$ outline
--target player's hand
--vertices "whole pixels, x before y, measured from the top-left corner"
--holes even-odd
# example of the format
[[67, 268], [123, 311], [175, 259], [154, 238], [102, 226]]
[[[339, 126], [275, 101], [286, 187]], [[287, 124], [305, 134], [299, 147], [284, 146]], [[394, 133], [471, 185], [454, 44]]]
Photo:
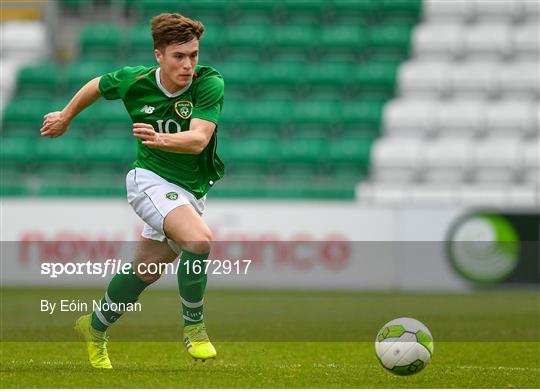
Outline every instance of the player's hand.
[[163, 135], [155, 131], [152, 125], [143, 123], [133, 123], [133, 135], [134, 137], [142, 139], [142, 144], [152, 148], [158, 148], [163, 145]]
[[61, 111], [47, 113], [43, 118], [43, 124], [40, 130], [40, 135], [44, 137], [56, 138], [64, 134], [68, 130], [69, 122]]

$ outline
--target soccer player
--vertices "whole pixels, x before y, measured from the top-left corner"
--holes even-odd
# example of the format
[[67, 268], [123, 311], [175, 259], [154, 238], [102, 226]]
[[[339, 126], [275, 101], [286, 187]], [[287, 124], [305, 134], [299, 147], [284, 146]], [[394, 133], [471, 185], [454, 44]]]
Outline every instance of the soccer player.
[[[203, 318], [203, 306], [207, 277], [204, 272], [194, 273], [193, 262], [207, 259], [211, 248], [212, 233], [202, 218], [207, 191], [223, 176], [224, 166], [216, 153], [216, 132], [224, 97], [224, 81], [220, 74], [211, 67], [198, 65], [199, 43], [204, 31], [203, 24], [176, 13], [166, 13], [154, 17], [151, 21], [155, 57], [160, 67], [125, 67], [92, 80], [81, 88], [63, 110], [45, 115], [41, 136], [54, 138], [63, 135], [74, 117], [102, 96], [109, 100], [121, 98], [133, 122], [133, 135], [137, 140], [137, 158], [126, 177], [127, 199], [136, 213], [145, 223], [133, 262], [127, 274], [119, 273], [113, 277], [102, 299], [102, 303], [127, 304], [136, 302], [143, 290], [158, 279], [161, 275], [145, 273], [144, 265], [170, 263], [180, 255], [178, 278], [180, 298], [182, 304], [184, 325], [184, 340], [188, 353], [196, 360], [214, 359], [217, 354], [207, 335]], [[76, 320], [75, 329], [86, 342], [90, 363], [97, 368], [112, 368], [106, 348], [107, 339], [106, 332], [120, 317], [121, 313], [97, 310]]]

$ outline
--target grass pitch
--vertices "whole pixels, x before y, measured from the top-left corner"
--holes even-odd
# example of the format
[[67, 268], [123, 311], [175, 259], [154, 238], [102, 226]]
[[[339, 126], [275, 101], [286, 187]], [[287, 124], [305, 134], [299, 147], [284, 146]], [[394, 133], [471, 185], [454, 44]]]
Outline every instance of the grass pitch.
[[[115, 368], [110, 371], [93, 370], [87, 362], [84, 345], [76, 341], [72, 331], [73, 321], [79, 314], [67, 313], [52, 317], [39, 313], [39, 298], [95, 298], [102, 292], [94, 290], [52, 290], [2, 289], [1, 387], [6, 388], [346, 388], [470, 388], [540, 388], [540, 382], [540, 294], [536, 292], [485, 292], [466, 295], [299, 292], [209, 292], [207, 300], [208, 327], [219, 353], [218, 360], [195, 364], [183, 350], [179, 334], [180, 326], [177, 292], [155, 290], [142, 296], [143, 312], [128, 314], [111, 331], [110, 356]], [[388, 320], [403, 315], [418, 318], [429, 326], [436, 340], [433, 361], [418, 375], [402, 378], [385, 371], [375, 357], [373, 340], [379, 328]], [[53, 342], [45, 342], [44, 334]]]

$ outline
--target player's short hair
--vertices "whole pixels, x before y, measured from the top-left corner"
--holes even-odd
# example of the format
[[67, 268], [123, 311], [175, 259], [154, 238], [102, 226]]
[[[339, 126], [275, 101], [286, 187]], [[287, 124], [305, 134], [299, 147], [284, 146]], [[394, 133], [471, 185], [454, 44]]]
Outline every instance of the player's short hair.
[[200, 40], [200, 39], [204, 32], [204, 26], [201, 22], [193, 20], [178, 13], [163, 13], [156, 16], [151, 19], [152, 36], [154, 44], [154, 49], [162, 49], [171, 44], [182, 44], [190, 41], [194, 39]]

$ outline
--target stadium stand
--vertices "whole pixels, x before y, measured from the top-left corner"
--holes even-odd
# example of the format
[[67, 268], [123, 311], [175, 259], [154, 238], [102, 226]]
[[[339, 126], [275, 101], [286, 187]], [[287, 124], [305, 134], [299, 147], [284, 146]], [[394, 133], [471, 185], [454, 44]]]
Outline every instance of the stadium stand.
[[538, 207], [540, 172], [538, 151], [540, 102], [540, 44], [538, 3], [526, 1], [447, 1], [425, 0], [422, 21], [413, 32], [411, 58], [401, 65], [398, 75], [398, 95], [385, 106], [382, 124], [382, 137], [374, 142], [370, 179], [357, 185], [357, 196], [360, 203], [398, 206], [415, 204]]
[[[154, 64], [148, 18], [162, 11], [180, 12], [202, 20], [206, 27], [200, 62], [214, 66], [226, 79], [226, 101], [220, 125], [218, 151], [226, 163], [228, 175], [212, 191], [212, 196], [231, 197], [357, 199], [359, 203], [391, 205], [451, 203], [522, 206], [538, 204], [538, 104], [540, 100], [538, 10], [526, 0], [508, 1], [365, 0], [360, 2], [341, 0], [255, 2], [246, 0], [228, 1], [184, 1], [160, 0], [122, 0], [98, 1], [62, 0], [60, 12], [80, 23], [89, 10], [105, 17], [83, 25], [76, 40], [76, 53], [67, 61], [58, 61], [59, 56], [47, 53], [45, 37], [21, 38], [21, 46], [42, 42], [38, 50], [27, 49], [41, 59], [21, 68], [12, 66], [2, 52], [2, 97], [11, 97], [2, 117], [2, 142], [1, 157], [5, 170], [3, 195], [123, 195], [121, 176], [135, 156], [127, 116], [118, 102], [100, 102], [76, 119], [63, 141], [52, 147], [50, 140], [27, 140], [38, 131], [42, 114], [62, 106], [76, 89], [89, 79], [127, 64]], [[24, 157], [30, 148], [38, 153], [31, 159]], [[3, 82], [16, 73], [16, 85]], [[63, 174], [74, 182], [53, 180]]]

